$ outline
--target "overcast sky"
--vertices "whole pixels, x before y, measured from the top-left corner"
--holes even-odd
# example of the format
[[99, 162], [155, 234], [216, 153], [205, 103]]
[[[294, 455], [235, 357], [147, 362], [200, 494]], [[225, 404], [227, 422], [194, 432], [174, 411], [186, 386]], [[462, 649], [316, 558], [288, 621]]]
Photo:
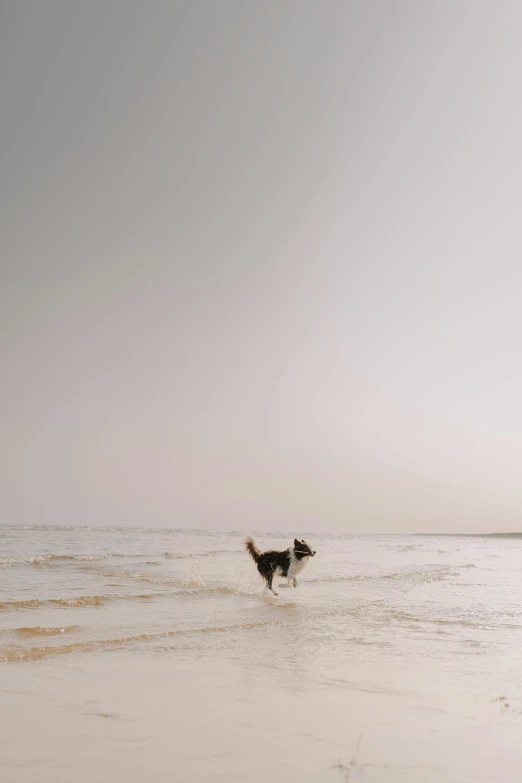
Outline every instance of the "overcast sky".
[[1, 523], [133, 525], [240, 529], [469, 532], [522, 529], [522, 3], [474, 0], [189, 0], [185, 2], [6, 0], [0, 3], [0, 178], [1, 294], [0, 519]]

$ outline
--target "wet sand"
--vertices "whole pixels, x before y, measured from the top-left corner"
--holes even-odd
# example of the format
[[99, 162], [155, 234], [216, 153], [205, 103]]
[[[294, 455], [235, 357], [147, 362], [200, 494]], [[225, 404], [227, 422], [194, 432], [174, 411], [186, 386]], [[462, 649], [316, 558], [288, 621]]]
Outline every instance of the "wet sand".
[[[244, 780], [260, 783], [268, 779], [304, 781], [451, 781], [516, 781], [522, 759], [520, 740], [522, 701], [492, 701], [479, 695], [480, 667], [474, 667], [465, 683], [449, 671], [434, 670], [430, 662], [413, 670], [369, 664], [332, 669], [332, 683], [315, 681], [310, 665], [296, 660], [291, 669], [277, 667], [278, 649], [273, 649], [274, 667], [262, 668], [244, 661], [241, 666], [205, 658], [173, 662], [167, 653], [129, 657], [120, 653], [69, 660], [58, 669], [44, 662], [0, 669], [2, 758], [1, 765], [3, 783], [69, 783], [161, 781], [223, 781]], [[501, 691], [503, 677], [499, 676], [491, 692]]]

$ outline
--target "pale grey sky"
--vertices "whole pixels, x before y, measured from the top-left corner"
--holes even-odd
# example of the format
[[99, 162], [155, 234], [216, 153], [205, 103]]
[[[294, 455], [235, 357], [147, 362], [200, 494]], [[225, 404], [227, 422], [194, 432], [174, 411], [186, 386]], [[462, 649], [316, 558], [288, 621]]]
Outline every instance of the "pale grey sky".
[[175, 2], [8, 0], [0, 3], [0, 67], [1, 397], [0, 522], [365, 531], [488, 531], [522, 529], [522, 222], [522, 3], [475, 0], [218, 0]]

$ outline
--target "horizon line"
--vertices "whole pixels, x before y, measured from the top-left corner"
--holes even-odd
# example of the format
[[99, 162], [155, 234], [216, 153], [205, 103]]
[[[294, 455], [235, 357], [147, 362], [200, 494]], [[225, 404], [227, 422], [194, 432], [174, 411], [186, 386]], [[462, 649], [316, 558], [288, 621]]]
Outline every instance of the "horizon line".
[[[59, 529], [69, 530], [73, 529], [84, 530], [120, 530], [153, 531], [225, 533], [241, 535], [248, 532], [232, 528], [226, 529], [198, 527], [148, 527], [136, 525], [116, 525], [56, 524], [0, 523], [0, 528], [33, 529]], [[442, 532], [365, 532], [330, 530], [326, 531], [310, 530], [304, 532], [324, 535], [349, 536], [381, 536], [385, 535], [396, 536], [443, 537], [479, 537], [502, 538], [522, 538], [522, 531], [486, 532], [458, 533]], [[255, 533], [277, 535], [284, 536], [293, 534], [289, 531], [285, 531], [269, 529], [254, 529]]]

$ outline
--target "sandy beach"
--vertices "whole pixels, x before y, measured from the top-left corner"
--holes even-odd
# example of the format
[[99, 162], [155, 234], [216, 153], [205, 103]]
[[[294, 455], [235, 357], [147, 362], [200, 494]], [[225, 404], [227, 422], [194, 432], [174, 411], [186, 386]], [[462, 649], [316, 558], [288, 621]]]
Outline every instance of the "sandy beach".
[[[2, 527], [0, 685], [2, 700], [0, 724], [3, 740], [1, 777], [7, 783], [114, 781], [263, 781], [269, 779], [327, 781], [515, 781], [522, 758], [519, 741], [522, 715], [519, 652], [522, 634], [517, 561], [521, 544], [518, 539], [387, 536], [310, 536], [318, 553], [303, 574], [299, 588], [268, 597], [240, 544], [240, 533], [137, 530], [35, 529], [28, 531]], [[284, 543], [284, 537], [258, 534], [257, 540], [272, 546]]]

